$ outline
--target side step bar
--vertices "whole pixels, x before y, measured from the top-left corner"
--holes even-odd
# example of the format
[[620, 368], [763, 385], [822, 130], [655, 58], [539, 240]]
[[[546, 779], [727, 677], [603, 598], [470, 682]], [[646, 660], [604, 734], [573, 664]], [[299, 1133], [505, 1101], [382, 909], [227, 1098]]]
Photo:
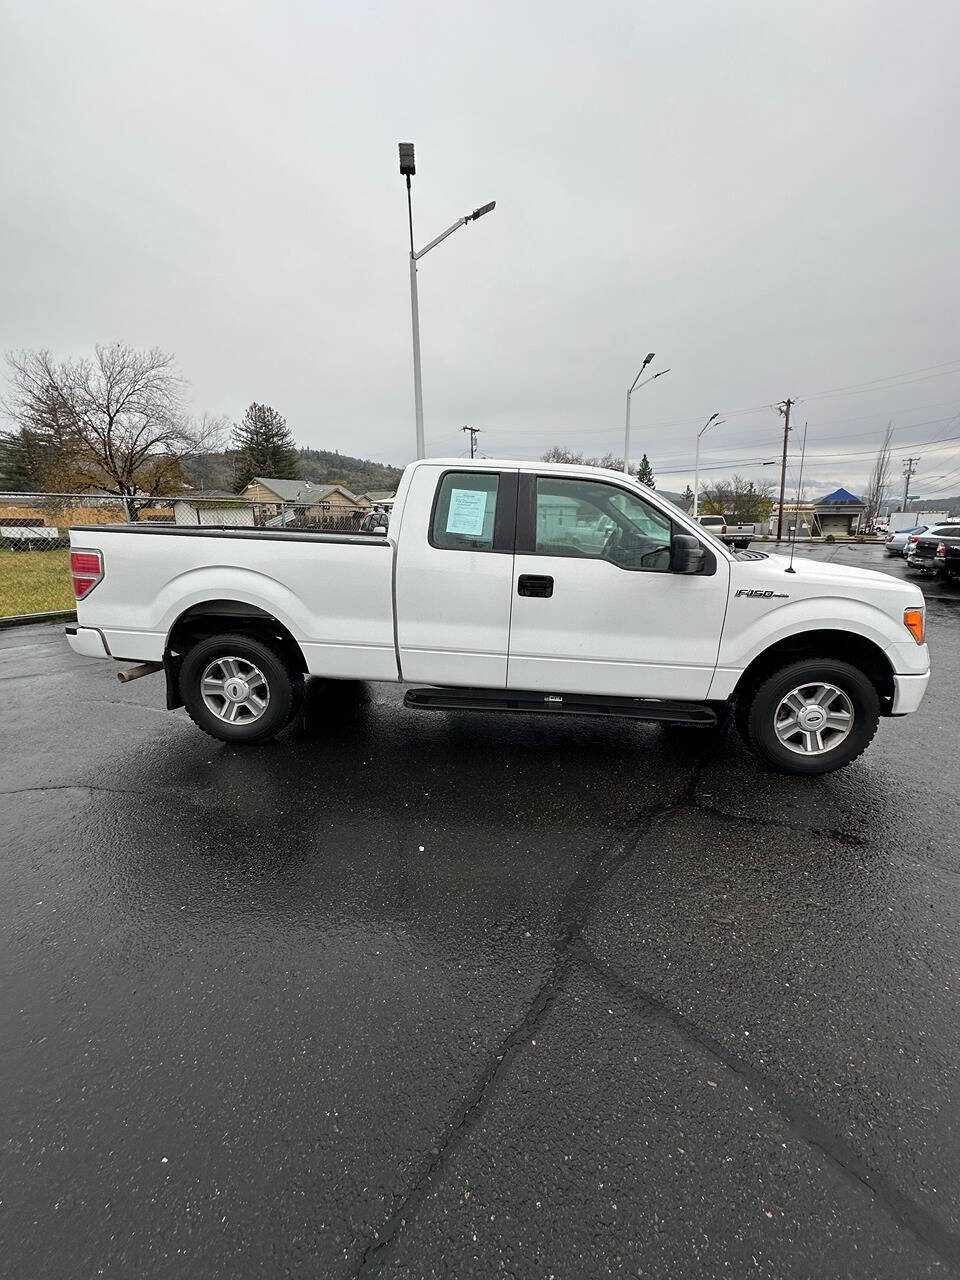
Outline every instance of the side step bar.
[[600, 697], [585, 695], [551, 694], [535, 691], [505, 691], [501, 690], [419, 687], [407, 690], [404, 697], [404, 706], [414, 709], [544, 713], [556, 715], [583, 715], [627, 718], [644, 721], [678, 723], [711, 728], [717, 724], [716, 711], [710, 706], [689, 702], [621, 697]]

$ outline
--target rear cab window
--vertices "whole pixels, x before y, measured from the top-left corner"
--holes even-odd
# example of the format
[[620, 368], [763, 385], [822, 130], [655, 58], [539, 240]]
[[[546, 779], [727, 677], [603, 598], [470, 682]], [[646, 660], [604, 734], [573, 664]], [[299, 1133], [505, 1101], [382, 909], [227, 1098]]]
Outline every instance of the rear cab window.
[[429, 536], [430, 544], [440, 549], [474, 551], [493, 551], [501, 476], [496, 473], [464, 472], [448, 472], [441, 479], [437, 489]]

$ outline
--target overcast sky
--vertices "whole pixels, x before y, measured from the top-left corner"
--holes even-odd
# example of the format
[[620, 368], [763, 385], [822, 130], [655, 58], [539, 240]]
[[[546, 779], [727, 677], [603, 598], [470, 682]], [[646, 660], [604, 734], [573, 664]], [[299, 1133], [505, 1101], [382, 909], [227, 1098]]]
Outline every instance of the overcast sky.
[[894, 419], [896, 449], [920, 455], [919, 493], [960, 492], [960, 440], [928, 447], [960, 432], [960, 189], [956, 6], [947, 0], [616, 3], [246, 3], [0, 0], [0, 87], [4, 124], [0, 251], [0, 346], [80, 353], [112, 339], [174, 351], [197, 409], [238, 417], [253, 398], [284, 412], [298, 442], [403, 464], [414, 453], [406, 199], [395, 156], [398, 139], [417, 144], [414, 215], [420, 245], [477, 205], [496, 198], [496, 212], [458, 232], [419, 264], [427, 452], [454, 455], [467, 447], [460, 426], [477, 424], [487, 454], [533, 458], [554, 442], [590, 452], [622, 451], [624, 394], [647, 350], [672, 371], [634, 396], [634, 453], [647, 450], [662, 487], [679, 489], [692, 474], [695, 427], [717, 409], [727, 421], [704, 437], [704, 475], [774, 476], [782, 420], [765, 405], [796, 395], [795, 423], [809, 422], [810, 485], [861, 487], [883, 424]]

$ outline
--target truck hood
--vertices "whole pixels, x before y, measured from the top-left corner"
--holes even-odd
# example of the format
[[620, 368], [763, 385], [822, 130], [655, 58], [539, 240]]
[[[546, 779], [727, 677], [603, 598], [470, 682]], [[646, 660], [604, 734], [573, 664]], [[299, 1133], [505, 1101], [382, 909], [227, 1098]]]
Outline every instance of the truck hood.
[[782, 555], [770, 555], [764, 560], [734, 561], [731, 567], [731, 596], [739, 590], [771, 591], [793, 599], [833, 597], [848, 598], [853, 596], [870, 603], [896, 618], [902, 617], [903, 608], [923, 607], [923, 595], [918, 586], [877, 571], [808, 559], [804, 556], [794, 560], [793, 573], [788, 573], [789, 558]]

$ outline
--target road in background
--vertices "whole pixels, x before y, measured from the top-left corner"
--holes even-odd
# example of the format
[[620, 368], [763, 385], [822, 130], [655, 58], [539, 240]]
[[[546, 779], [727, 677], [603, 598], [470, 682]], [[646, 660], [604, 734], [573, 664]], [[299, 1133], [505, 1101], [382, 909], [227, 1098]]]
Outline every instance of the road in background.
[[[312, 684], [303, 723], [274, 744], [240, 751], [203, 737], [181, 713], [166, 713], [158, 678], [119, 687], [112, 665], [73, 656], [56, 626], [0, 633], [4, 749], [0, 773], [0, 1037], [6, 1114], [2, 1213], [5, 1273], [41, 1277], [451, 1276], [938, 1276], [960, 1270], [960, 894], [957, 685], [960, 678], [960, 590], [934, 586], [928, 614], [934, 678], [919, 714], [883, 724], [869, 753], [845, 771], [816, 780], [770, 774], [730, 735], [605, 721], [406, 712], [395, 687]], [[835, 546], [796, 552], [904, 573], [877, 548]]]

